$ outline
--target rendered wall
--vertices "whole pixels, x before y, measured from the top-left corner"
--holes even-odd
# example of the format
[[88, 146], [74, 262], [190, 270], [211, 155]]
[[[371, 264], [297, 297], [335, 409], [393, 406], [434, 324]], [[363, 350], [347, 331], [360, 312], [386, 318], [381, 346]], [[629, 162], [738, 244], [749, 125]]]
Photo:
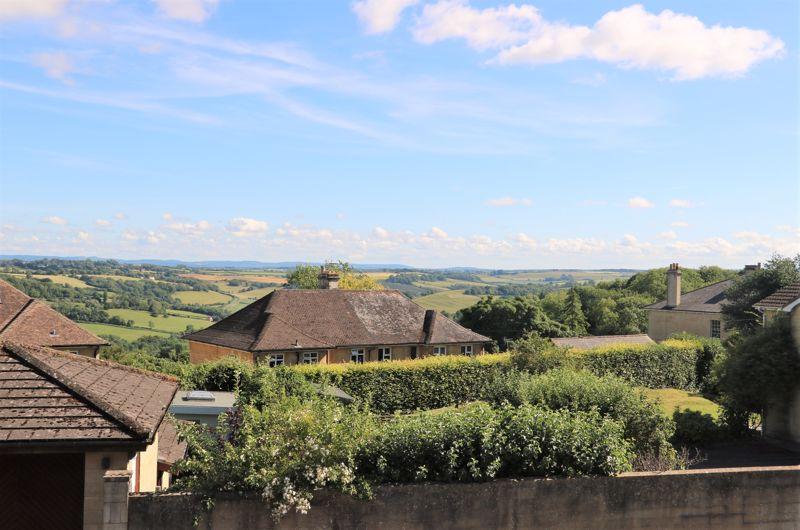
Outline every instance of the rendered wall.
[[[290, 514], [275, 526], [269, 512], [257, 498], [232, 495], [218, 498], [210, 515], [205, 515], [197, 527], [217, 530], [335, 528], [428, 529], [432, 530], [506, 528], [621, 529], [625, 528], [736, 529], [800, 529], [800, 467], [780, 468], [747, 468], [731, 470], [688, 471], [657, 474], [631, 474], [621, 477], [594, 477], [567, 479], [503, 480], [477, 484], [439, 484], [386, 486], [378, 488], [374, 500], [365, 501], [326, 492], [317, 494], [307, 515]], [[192, 518], [201, 511], [198, 497], [178, 494], [133, 495], [129, 503], [129, 530], [142, 530], [151, 528], [192, 529]]]
[[727, 334], [724, 328], [724, 322], [720, 313], [713, 313], [661, 310], [648, 310], [648, 336], [656, 341], [664, 340], [674, 333], [686, 332], [703, 337], [710, 337], [712, 320], [719, 320], [721, 324], [721, 338], [725, 338]]

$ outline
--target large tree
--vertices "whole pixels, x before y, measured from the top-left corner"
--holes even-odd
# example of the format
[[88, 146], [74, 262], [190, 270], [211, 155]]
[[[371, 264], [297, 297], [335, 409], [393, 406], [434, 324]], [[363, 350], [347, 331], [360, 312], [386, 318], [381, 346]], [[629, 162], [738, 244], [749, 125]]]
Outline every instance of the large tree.
[[[340, 275], [339, 288], [345, 290], [379, 290], [383, 288], [374, 278], [366, 274], [355, 271], [349, 263], [341, 261], [337, 262], [329, 262], [324, 265], [325, 270], [336, 272]], [[320, 289], [319, 278], [320, 268], [312, 265], [299, 265], [287, 274], [287, 287], [297, 289]]]
[[501, 349], [506, 349], [509, 342], [532, 332], [545, 337], [557, 337], [569, 335], [570, 331], [567, 327], [549, 318], [542, 308], [540, 299], [530, 296], [521, 296], [510, 298], [500, 298], [489, 296], [483, 298], [472, 306], [462, 310], [460, 320], [461, 324], [496, 341]]
[[568, 291], [561, 314], [561, 323], [565, 325], [574, 334], [579, 336], [588, 334], [588, 321], [583, 311], [580, 296], [574, 287]]
[[752, 333], [759, 328], [762, 320], [761, 315], [752, 305], [781, 288], [792, 283], [800, 282], [800, 253], [793, 258], [785, 257], [778, 255], [773, 256], [762, 269], [740, 275], [726, 292], [727, 301], [723, 307], [723, 315], [727, 330], [737, 330], [744, 333]]

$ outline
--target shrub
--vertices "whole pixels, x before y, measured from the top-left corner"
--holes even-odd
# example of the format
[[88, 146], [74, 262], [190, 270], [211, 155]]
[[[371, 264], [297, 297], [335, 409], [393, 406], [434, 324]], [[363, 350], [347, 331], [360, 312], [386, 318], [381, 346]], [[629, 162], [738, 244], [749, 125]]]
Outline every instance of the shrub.
[[662, 460], [668, 460], [676, 455], [669, 442], [674, 430], [672, 422], [662, 414], [658, 405], [647, 400], [643, 393], [633, 388], [622, 379], [612, 376], [599, 377], [586, 372], [560, 369], [530, 378], [520, 383], [518, 392], [519, 402], [554, 409], [565, 409], [573, 411], [586, 411], [597, 410], [601, 415], [609, 417], [620, 422], [623, 427], [625, 437], [632, 445], [638, 455], [649, 454], [661, 456]]
[[610, 475], [629, 469], [631, 454], [620, 423], [593, 412], [554, 411], [527, 405], [516, 408], [507, 405], [496, 409], [485, 403], [474, 403], [458, 409], [419, 413], [408, 416], [399, 416], [385, 424], [360, 452], [358, 470], [370, 479], [381, 482], [455, 481], [478, 481], [501, 477], [601, 474]]
[[669, 339], [658, 344], [648, 345], [619, 345], [572, 352], [578, 359], [578, 364], [599, 375], [616, 375], [637, 386], [652, 388], [676, 388], [686, 390], [697, 390], [700, 385], [696, 370], [702, 346], [698, 341]]
[[511, 352], [510, 357], [512, 365], [518, 370], [536, 374], [567, 365], [569, 361], [567, 349], [556, 347], [549, 338], [540, 337], [534, 334], [529, 334], [524, 337], [511, 343]]
[[419, 360], [356, 364], [316, 365], [295, 366], [291, 368], [314, 382], [326, 381], [355, 397], [365, 400], [373, 411], [383, 413], [432, 409], [479, 400], [500, 400], [499, 396], [507, 395], [514, 389], [509, 389], [509, 377], [510, 367], [508, 355], [494, 354], [474, 357], [458, 356], [431, 357]]
[[327, 487], [352, 494], [368, 492], [365, 484], [357, 479], [355, 461], [357, 451], [374, 427], [371, 417], [354, 409], [342, 407], [326, 399], [304, 400], [276, 396], [270, 406], [261, 410], [246, 404], [212, 431], [197, 423], [179, 427], [188, 441], [189, 455], [175, 464], [176, 480], [172, 489], [196, 492], [209, 497], [220, 491], [257, 491], [268, 502], [276, 519], [293, 509], [305, 514], [315, 490]]
[[686, 409], [682, 411], [676, 408], [673, 414], [673, 420], [675, 423], [675, 432], [672, 439], [673, 444], [684, 446], [704, 446], [720, 440], [726, 435], [726, 429], [715, 420], [711, 415], [697, 411]]

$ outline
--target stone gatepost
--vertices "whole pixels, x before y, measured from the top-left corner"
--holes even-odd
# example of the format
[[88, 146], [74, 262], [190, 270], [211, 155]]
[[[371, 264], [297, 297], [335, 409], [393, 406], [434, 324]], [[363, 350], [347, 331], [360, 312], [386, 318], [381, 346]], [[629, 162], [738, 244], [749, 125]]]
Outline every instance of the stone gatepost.
[[127, 530], [128, 526], [128, 500], [129, 484], [131, 476], [131, 472], [127, 470], [110, 470], [105, 472], [103, 479], [103, 530]]

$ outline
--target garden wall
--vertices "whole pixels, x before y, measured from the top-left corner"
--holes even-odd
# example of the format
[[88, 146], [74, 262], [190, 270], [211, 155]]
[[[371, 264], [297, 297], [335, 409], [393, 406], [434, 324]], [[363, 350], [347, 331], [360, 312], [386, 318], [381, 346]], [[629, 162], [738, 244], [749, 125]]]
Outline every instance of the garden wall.
[[237, 530], [243, 529], [360, 528], [407, 529], [564, 528], [568, 529], [677, 528], [684, 530], [712, 528], [736, 529], [741, 528], [779, 529], [800, 528], [800, 466], [783, 467], [678, 471], [658, 474], [636, 473], [614, 478], [602, 477], [551, 479], [500, 480], [486, 483], [380, 486], [371, 502], [326, 492], [316, 495], [308, 515], [290, 514], [276, 526], [262, 503], [253, 496], [227, 495], [216, 500], [213, 511], [201, 519], [199, 526], [192, 527], [193, 516], [200, 512], [199, 501], [195, 496], [178, 494], [152, 494], [131, 496], [129, 507], [129, 530], [143, 530], [151, 528]]

